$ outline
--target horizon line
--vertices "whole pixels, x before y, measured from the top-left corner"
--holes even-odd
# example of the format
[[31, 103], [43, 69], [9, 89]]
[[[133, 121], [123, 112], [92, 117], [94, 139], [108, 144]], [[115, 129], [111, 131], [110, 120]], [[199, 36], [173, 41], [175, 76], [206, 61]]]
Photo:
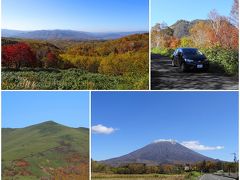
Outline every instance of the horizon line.
[[63, 29], [59, 28], [58, 30], [58, 28], [54, 29], [41, 29], [27, 30], [17, 29], [1, 28], [1, 30], [6, 30], [21, 31], [26, 31], [30, 32], [37, 31], [55, 31], [53, 30], [57, 31], [56, 30], [62, 31], [60, 30], [65, 31], [72, 31], [81, 32], [96, 33], [122, 33], [137, 32], [149, 32], [149, 28], [148, 30], [133, 30], [125, 31], [127, 30], [119, 31], [112, 31], [114, 30], [106, 31], [93, 31], [81, 30], [67, 29]]

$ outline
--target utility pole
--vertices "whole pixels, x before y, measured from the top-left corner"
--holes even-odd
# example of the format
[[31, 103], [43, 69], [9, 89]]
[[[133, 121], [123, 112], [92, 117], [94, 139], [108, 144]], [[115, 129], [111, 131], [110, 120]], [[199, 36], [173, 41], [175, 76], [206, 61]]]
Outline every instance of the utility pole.
[[236, 153], [232, 153], [232, 154], [234, 157], [233, 162], [234, 160], [235, 166], [235, 171], [237, 174], [237, 168], [238, 170], [237, 165], [238, 162]]

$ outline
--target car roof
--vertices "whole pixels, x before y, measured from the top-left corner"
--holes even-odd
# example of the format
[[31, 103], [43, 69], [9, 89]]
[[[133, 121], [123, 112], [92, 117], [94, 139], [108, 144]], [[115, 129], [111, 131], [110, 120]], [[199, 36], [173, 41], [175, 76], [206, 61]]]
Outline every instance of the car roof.
[[183, 48], [177, 48], [179, 49], [183, 49], [181, 50], [188, 49], [192, 49], [196, 50], [198, 48], [190, 48], [187, 47]]

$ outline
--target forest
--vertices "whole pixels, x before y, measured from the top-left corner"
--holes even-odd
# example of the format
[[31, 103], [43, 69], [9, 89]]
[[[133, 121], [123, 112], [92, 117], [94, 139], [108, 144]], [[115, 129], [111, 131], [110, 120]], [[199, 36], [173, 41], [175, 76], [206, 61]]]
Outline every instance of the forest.
[[18, 39], [10, 38], [2, 38], [2, 88], [5, 89], [148, 89], [148, 46], [148, 33], [143, 34], [136, 34], [113, 40], [100, 40], [96, 41], [92, 40], [86, 41], [58, 40], [51, 40], [47, 41], [43, 40]]
[[102, 162], [92, 161], [92, 170], [93, 175], [94, 177], [94, 173], [96, 177], [100, 176], [100, 177], [105, 175], [106, 176], [110, 174], [115, 175], [127, 175], [125, 174], [132, 175], [136, 174], [143, 175], [148, 175], [152, 174], [159, 175], [185, 175], [185, 178], [191, 178], [194, 176], [199, 176], [206, 173], [235, 173], [238, 169], [238, 165], [237, 163], [229, 162], [215, 161], [217, 162], [208, 161], [204, 161], [193, 164], [166, 164], [152, 165], [148, 165], [140, 163], [133, 163], [115, 167], [101, 163]]
[[210, 63], [218, 65], [224, 72], [230, 75], [238, 75], [238, 63], [239, 31], [239, 4], [238, 0], [234, 0], [231, 11], [229, 17], [223, 16], [219, 14], [216, 10], [212, 10], [208, 15], [208, 19], [204, 20], [196, 20], [189, 22], [190, 21], [180, 20], [170, 26], [165, 23], [159, 23], [152, 27], [151, 32], [151, 49], [152, 53], [159, 54], [166, 56], [171, 56], [175, 49], [179, 47], [195, 47], [200, 49], [207, 57], [210, 61]]

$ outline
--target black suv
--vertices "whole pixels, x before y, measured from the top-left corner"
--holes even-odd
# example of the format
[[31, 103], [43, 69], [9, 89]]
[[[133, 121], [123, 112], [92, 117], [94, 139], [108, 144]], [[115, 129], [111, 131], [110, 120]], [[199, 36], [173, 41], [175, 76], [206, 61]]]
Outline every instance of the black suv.
[[179, 66], [183, 72], [187, 71], [188, 70], [199, 69], [207, 71], [209, 67], [209, 62], [204, 54], [200, 52], [197, 48], [177, 48], [173, 54], [172, 59], [172, 66]]

